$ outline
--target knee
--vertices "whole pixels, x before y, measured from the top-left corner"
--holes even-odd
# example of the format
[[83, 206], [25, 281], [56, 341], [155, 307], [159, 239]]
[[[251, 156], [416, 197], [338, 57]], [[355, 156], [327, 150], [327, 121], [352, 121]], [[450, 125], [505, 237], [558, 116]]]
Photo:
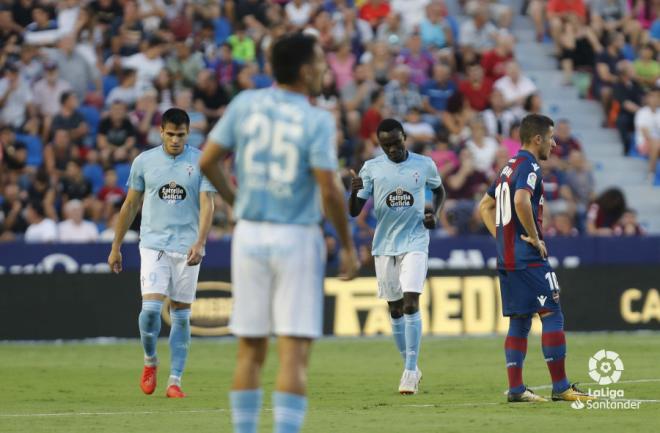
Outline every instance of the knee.
[[390, 305], [389, 308], [390, 315], [393, 319], [397, 319], [402, 317], [403, 315], [403, 307], [398, 305], [394, 306]]

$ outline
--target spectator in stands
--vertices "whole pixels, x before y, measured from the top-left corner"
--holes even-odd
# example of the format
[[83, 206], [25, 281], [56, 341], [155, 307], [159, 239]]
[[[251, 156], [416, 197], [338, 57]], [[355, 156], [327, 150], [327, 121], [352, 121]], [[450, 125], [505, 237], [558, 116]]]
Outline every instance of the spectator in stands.
[[440, 128], [442, 113], [446, 111], [448, 99], [458, 90], [456, 83], [451, 77], [451, 69], [449, 65], [440, 62], [433, 65], [433, 75], [431, 79], [427, 80], [422, 87], [421, 92], [423, 99], [423, 108], [426, 113], [425, 118], [436, 129]]
[[542, 162], [541, 165], [543, 176], [543, 188], [544, 206], [553, 214], [560, 212], [565, 212], [573, 217], [576, 212], [576, 207], [574, 198], [570, 187], [567, 183], [564, 173], [560, 169], [560, 165], [556, 158], [551, 158], [546, 161]]
[[25, 231], [24, 240], [28, 243], [52, 243], [57, 241], [57, 223], [52, 219], [47, 217], [43, 205], [39, 202], [29, 202], [26, 208], [26, 219], [29, 225]]
[[76, 42], [75, 35], [68, 35], [61, 38], [57, 45], [57, 50], [48, 50], [48, 56], [57, 64], [61, 77], [70, 84], [80, 101], [85, 101], [88, 95], [89, 89], [93, 87], [96, 93], [90, 96], [90, 99], [98, 98], [102, 98], [101, 93], [103, 88], [100, 75], [76, 49]]
[[79, 103], [77, 95], [72, 91], [65, 91], [62, 95], [60, 101], [61, 108], [59, 113], [53, 119], [51, 129], [56, 130], [64, 129], [68, 131], [70, 140], [78, 146], [82, 145], [85, 138], [89, 132], [89, 126], [82, 115], [78, 110]]
[[109, 107], [116, 101], [124, 103], [129, 109], [133, 109], [136, 103], [138, 97], [138, 93], [135, 86], [136, 82], [136, 71], [132, 69], [123, 69], [120, 74], [120, 82], [119, 86], [113, 88], [108, 95], [105, 102], [106, 106]]
[[551, 236], [574, 237], [579, 235], [579, 230], [574, 226], [574, 221], [570, 214], [566, 212], [559, 212], [552, 215], [552, 219], [550, 224], [546, 225], [545, 234], [547, 236]]
[[136, 70], [136, 88], [139, 94], [146, 89], [153, 86], [152, 83], [159, 73], [165, 66], [162, 56], [164, 48], [163, 42], [158, 37], [151, 37], [144, 46], [144, 49], [137, 53], [120, 59], [121, 67]]
[[37, 58], [38, 52], [37, 46], [26, 44], [21, 47], [18, 61], [17, 61], [16, 65], [23, 81], [32, 85], [43, 75], [43, 66], [41, 61]]
[[419, 30], [424, 47], [437, 49], [451, 46], [453, 43], [453, 36], [450, 28], [443, 17], [443, 11], [444, 7], [442, 3], [437, 1], [430, 1], [426, 7], [426, 16], [421, 21], [419, 25]]
[[573, 150], [580, 152], [582, 149], [580, 142], [572, 134], [570, 120], [563, 118], [558, 120], [556, 124], [554, 140], [555, 140], [556, 146], [552, 149], [551, 154], [556, 156], [562, 160], [567, 160], [570, 154]]
[[360, 9], [360, 18], [366, 21], [371, 25], [373, 29], [376, 29], [390, 13], [391, 9], [388, 1], [384, 0], [366, 0]]
[[423, 48], [421, 38], [418, 32], [414, 32], [408, 39], [406, 43], [406, 48], [402, 50], [399, 56], [398, 61], [409, 66], [411, 73], [411, 81], [418, 86], [422, 86], [430, 77], [434, 61], [433, 57], [431, 55], [427, 50]]
[[[119, 215], [119, 211], [120, 205], [117, 205], [117, 207], [108, 220], [108, 224], [106, 229], [101, 232], [98, 238], [98, 242], [111, 242], [114, 240], [115, 232], [115, 228]], [[126, 233], [124, 237], [124, 242], [135, 243], [139, 241], [139, 232], [129, 229]]]
[[161, 144], [160, 129], [162, 114], [159, 108], [158, 101], [158, 92], [154, 89], [147, 89], [138, 99], [134, 110], [129, 114], [129, 118], [136, 131], [136, 144], [141, 149], [149, 148]]
[[24, 36], [26, 42], [34, 44], [44, 45], [54, 43], [59, 36], [57, 24], [56, 20], [52, 19], [51, 15], [46, 5], [38, 2], [33, 5], [31, 14], [33, 21], [26, 26]]
[[65, 92], [73, 90], [71, 84], [67, 81], [60, 77], [57, 63], [49, 60], [44, 63], [45, 77], [35, 83], [33, 90], [34, 94], [34, 103], [40, 113], [44, 118], [44, 130], [48, 132], [51, 128], [52, 119], [60, 112], [61, 106], [61, 97]]
[[364, 51], [365, 47], [373, 41], [374, 37], [374, 32], [369, 23], [359, 18], [355, 10], [343, 4], [339, 9], [340, 13], [334, 16], [335, 25], [333, 31], [335, 40], [349, 39], [353, 54], [358, 58]]
[[343, 88], [353, 81], [353, 72], [356, 62], [355, 56], [351, 50], [350, 40], [344, 38], [338, 45], [336, 52], [332, 52], [327, 55], [327, 59], [328, 65], [335, 77], [338, 91], [341, 92]]
[[[241, 65], [232, 57], [232, 50], [231, 45], [227, 43], [223, 43], [219, 49], [219, 60], [215, 67], [215, 74], [221, 88], [229, 95], [233, 95], [235, 91], [234, 86]], [[199, 72], [196, 79], [199, 80], [200, 74]]]
[[523, 105], [527, 97], [537, 90], [536, 86], [530, 78], [521, 74], [519, 66], [514, 60], [507, 64], [506, 71], [506, 75], [499, 79], [494, 84], [494, 88], [501, 91], [506, 105], [520, 118], [523, 114]]
[[67, 163], [65, 172], [59, 183], [59, 188], [63, 202], [65, 203], [71, 200], [77, 200], [84, 201], [85, 207], [87, 209], [91, 212], [95, 206], [94, 199], [92, 195], [92, 185], [90, 181], [83, 176], [80, 163], [75, 160], [72, 160]]
[[605, 46], [605, 50], [598, 54], [596, 60], [596, 68], [593, 87], [594, 96], [600, 100], [604, 111], [606, 120], [603, 122], [603, 126], [607, 126], [607, 119], [610, 112], [613, 95], [613, 90], [616, 83], [618, 74], [617, 69], [617, 64], [624, 59], [622, 51], [625, 42], [623, 34], [619, 33], [613, 33], [606, 39]]
[[459, 85], [459, 89], [469, 104], [471, 108], [477, 111], [484, 111], [488, 106], [490, 95], [493, 89], [493, 85], [492, 81], [484, 76], [483, 69], [480, 64], [476, 63], [468, 66], [466, 77]]
[[245, 26], [242, 22], [238, 22], [234, 28], [234, 33], [228, 38], [228, 42], [232, 49], [233, 58], [237, 60], [239, 63], [254, 62], [256, 55], [256, 49], [254, 40], [247, 35]]
[[504, 76], [506, 72], [506, 66], [508, 62], [514, 60], [513, 53], [514, 40], [513, 36], [507, 33], [499, 33], [496, 38], [496, 43], [494, 48], [483, 53], [480, 63], [484, 71], [485, 77], [493, 82]]
[[214, 125], [223, 113], [229, 102], [229, 97], [223, 88], [218, 83], [212, 70], [206, 69], [200, 72], [198, 77], [197, 84], [194, 89], [193, 97], [197, 110], [203, 112], [207, 119], [208, 125]]
[[99, 235], [97, 226], [93, 223], [83, 219], [84, 211], [82, 201], [75, 199], [69, 201], [64, 204], [63, 209], [65, 220], [58, 224], [58, 238], [59, 242], [70, 243], [85, 243], [94, 242], [98, 240]]
[[362, 115], [360, 130], [360, 137], [364, 140], [369, 140], [372, 146], [376, 146], [378, 142], [376, 135], [377, 128], [383, 118], [382, 113], [383, 112], [385, 103], [384, 92], [381, 88], [377, 88], [371, 92], [371, 104], [368, 110]]
[[614, 88], [613, 95], [614, 99], [618, 104], [620, 108], [616, 120], [616, 124], [623, 146], [623, 155], [627, 155], [630, 149], [630, 133], [635, 130], [635, 114], [641, 107], [644, 93], [642, 88], [638, 82], [634, 79], [634, 71], [630, 62], [626, 61], [621, 61], [618, 66], [619, 74], [619, 79]]
[[181, 86], [190, 87], [194, 86], [199, 73], [204, 67], [204, 62], [202, 52], [191, 52], [192, 40], [180, 40], [175, 43], [176, 54], [167, 59], [166, 66], [171, 75], [172, 74], [174, 83], [177, 88]]
[[99, 191], [96, 196], [100, 203], [102, 208], [102, 215], [106, 221], [110, 219], [112, 215], [116, 210], [116, 207], [121, 205], [125, 197], [125, 193], [123, 189], [117, 185], [118, 180], [116, 171], [112, 169], [108, 169], [104, 174], [104, 182], [103, 186]]
[[[17, 139], [14, 131], [9, 125], [0, 125], [0, 185], [7, 181], [14, 183], [18, 181], [19, 176], [23, 174], [27, 165], [27, 158], [28, 154], [26, 145], [21, 141]], [[3, 178], [7, 175], [7, 179]]]
[[56, 179], [63, 175], [69, 162], [79, 157], [79, 150], [71, 140], [69, 131], [65, 129], [53, 130], [53, 138], [51, 142], [45, 146], [43, 154], [44, 166], [49, 176]]
[[627, 207], [626, 201], [622, 191], [617, 188], [609, 188], [600, 194], [590, 206], [588, 210], [586, 224], [587, 234], [594, 236], [611, 236], [613, 233], [613, 228], [623, 215]]
[[408, 113], [405, 118], [405, 122], [403, 122], [403, 127], [407, 137], [407, 144], [410, 149], [421, 148], [419, 145], [429, 144], [434, 141], [435, 133], [433, 127], [428, 123], [424, 122], [422, 118], [421, 108], [417, 107], [413, 107]]
[[504, 100], [502, 93], [498, 90], [493, 90], [490, 96], [490, 108], [486, 109], [482, 114], [482, 116], [488, 135], [495, 138], [501, 143], [503, 139], [509, 136], [510, 130], [513, 123], [517, 120], [516, 117], [511, 110], [507, 109]]
[[592, 72], [596, 59], [596, 53], [600, 53], [603, 49], [601, 44], [595, 32], [588, 26], [581, 22], [575, 15], [571, 15], [569, 19], [563, 24], [563, 29], [559, 40], [560, 52], [560, 62], [563, 73], [563, 85], [571, 85], [573, 81], [573, 74], [576, 70], [581, 71]]
[[97, 138], [97, 147], [105, 164], [113, 161], [117, 157], [116, 153], [118, 149], [124, 149], [128, 152], [134, 152], [136, 141], [136, 131], [128, 116], [125, 104], [119, 101], [115, 101], [111, 106], [108, 115], [101, 120], [99, 127]]
[[294, 29], [301, 29], [308, 23], [312, 13], [312, 5], [306, 0], [292, 0], [286, 4], [285, 8], [285, 12], [288, 20]]
[[498, 148], [498, 143], [494, 138], [487, 135], [484, 123], [481, 117], [477, 116], [472, 119], [469, 125], [471, 130], [471, 137], [466, 142], [465, 147], [472, 153], [474, 166], [479, 171], [485, 174], [489, 177], [493, 175], [493, 167], [495, 160], [495, 155]]
[[660, 64], [656, 59], [656, 55], [655, 50], [652, 44], [646, 44], [639, 50], [639, 58], [634, 61], [633, 65], [636, 78], [645, 90], [647, 90], [655, 86], [659, 78], [660, 80]]
[[657, 161], [660, 154], [660, 88], [655, 87], [645, 96], [646, 104], [636, 112], [634, 121], [635, 127], [635, 143], [637, 151], [642, 155], [648, 156], [648, 180], [652, 182], [655, 178]]
[[359, 131], [361, 121], [361, 117], [369, 108], [371, 104], [371, 96], [373, 92], [378, 86], [371, 75], [371, 70], [367, 65], [361, 64], [356, 64], [354, 68], [353, 75], [354, 79], [345, 86], [340, 92], [341, 99], [343, 103], [343, 107], [345, 111], [349, 129], [350, 135], [355, 136]]
[[366, 63], [371, 70], [371, 73], [377, 83], [384, 86], [389, 82], [389, 77], [393, 62], [392, 56], [388, 49], [387, 45], [383, 42], [375, 42], [369, 51], [364, 54], [361, 59], [361, 63]]
[[22, 26], [14, 22], [10, 6], [4, 3], [0, 4], [0, 45], [2, 51], [7, 54], [15, 55], [21, 51], [21, 44], [23, 41], [22, 35], [23, 30]]
[[176, 107], [186, 111], [190, 120], [188, 140], [188, 145], [192, 147], [199, 148], [203, 145], [208, 125], [205, 115], [194, 108], [192, 101], [192, 93], [190, 89], [182, 88], [177, 92], [176, 99]]
[[596, 35], [600, 38], [606, 33], [612, 31], [624, 31], [629, 38], [636, 46], [642, 29], [640, 22], [635, 19], [630, 12], [629, 6], [625, 0], [589, 0], [589, 6], [591, 14], [589, 26], [595, 31]]
[[408, 112], [414, 107], [418, 107], [422, 106], [422, 99], [417, 86], [410, 81], [411, 77], [411, 72], [410, 67], [404, 64], [400, 64], [395, 67], [393, 80], [388, 83], [385, 87], [385, 108], [388, 114], [402, 120]]
[[459, 40], [461, 52], [464, 64], [471, 64], [478, 60], [479, 56], [493, 48], [496, 35], [498, 31], [497, 27], [489, 21], [489, 11], [487, 5], [479, 3], [472, 14], [471, 18], [464, 22], [460, 28], [460, 35]]
[[407, 32], [402, 23], [401, 15], [396, 12], [391, 12], [381, 24], [377, 27], [376, 36], [377, 40], [382, 42], [387, 45], [388, 49], [394, 52], [399, 52], [407, 41], [409, 32]]
[[635, 210], [631, 209], [626, 209], [619, 221], [618, 221], [613, 228], [613, 235], [618, 236], [641, 236], [646, 234], [640, 225], [637, 220], [637, 214]]
[[461, 92], [455, 92], [449, 99], [447, 103], [447, 110], [442, 115], [442, 125], [448, 134], [450, 146], [457, 150], [470, 136], [470, 130], [468, 125], [474, 113], [470, 107], [470, 105]]
[[3, 189], [2, 200], [0, 203], [0, 241], [12, 241], [21, 236], [26, 231], [28, 224], [24, 215], [24, 207], [19, 195], [20, 189], [16, 183], [7, 183]]
[[28, 115], [34, 113], [33, 104], [33, 95], [28, 83], [25, 83], [21, 78], [16, 65], [9, 62], [5, 67], [4, 76], [0, 81], [0, 121], [17, 129], [21, 129], [28, 119]]
[[586, 213], [587, 208], [594, 199], [595, 181], [592, 168], [582, 152], [578, 150], [572, 150], [569, 155], [568, 160], [568, 165], [565, 170], [566, 183], [570, 188], [575, 202], [578, 215], [582, 218]]
[[520, 134], [520, 122], [516, 119], [511, 125], [509, 132], [509, 136], [502, 139], [501, 146], [507, 149], [509, 157], [513, 157], [517, 154], [521, 147]]
[[530, 114], [542, 114], [543, 104], [541, 96], [539, 92], [534, 92], [527, 96], [523, 105], [524, 115], [523, 117]]
[[583, 0], [549, 0], [546, 7], [546, 11], [551, 35], [559, 52], [559, 46], [564, 26], [564, 22], [569, 21], [575, 17], [580, 23], [585, 24], [587, 19], [587, 10]]
[[460, 164], [457, 153], [450, 149], [447, 133], [442, 133], [438, 134], [435, 147], [431, 152], [430, 156], [437, 166], [440, 176], [444, 179], [458, 168]]

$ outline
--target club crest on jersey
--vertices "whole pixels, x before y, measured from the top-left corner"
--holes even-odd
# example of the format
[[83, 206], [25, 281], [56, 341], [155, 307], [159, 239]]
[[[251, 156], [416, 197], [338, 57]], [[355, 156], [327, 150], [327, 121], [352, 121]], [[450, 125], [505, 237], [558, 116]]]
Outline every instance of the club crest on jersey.
[[169, 204], [174, 204], [178, 202], [182, 201], [186, 198], [187, 194], [185, 189], [174, 181], [170, 181], [169, 183], [160, 187], [158, 192], [158, 196]]
[[420, 176], [418, 172], [416, 170], [412, 175], [415, 180], [416, 185], [417, 184], [420, 178]]
[[530, 172], [527, 179], [527, 183], [531, 188], [535, 188], [537, 179], [537, 175], [533, 172]]
[[414, 203], [414, 199], [413, 194], [406, 191], [401, 187], [397, 187], [395, 191], [391, 192], [386, 199], [386, 203], [388, 207], [394, 210], [404, 210], [411, 207]]
[[192, 165], [188, 165], [186, 168], [187, 172], [189, 176], [190, 177], [194, 171], [194, 167]]

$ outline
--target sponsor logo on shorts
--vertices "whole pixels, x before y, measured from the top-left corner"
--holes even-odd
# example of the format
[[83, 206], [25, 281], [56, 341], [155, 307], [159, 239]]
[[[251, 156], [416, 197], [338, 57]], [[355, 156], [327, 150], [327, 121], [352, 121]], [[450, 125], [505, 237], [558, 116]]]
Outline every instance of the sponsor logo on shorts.
[[387, 196], [386, 201], [387, 206], [391, 208], [396, 210], [401, 209], [406, 209], [412, 207], [414, 203], [414, 196], [409, 192], [405, 191], [402, 187], [398, 187], [395, 191], [392, 192]]
[[164, 185], [159, 188], [158, 195], [162, 200], [166, 201], [170, 204], [174, 204], [178, 202], [182, 201], [186, 198], [187, 194], [185, 189], [174, 181], [170, 181], [168, 184]]

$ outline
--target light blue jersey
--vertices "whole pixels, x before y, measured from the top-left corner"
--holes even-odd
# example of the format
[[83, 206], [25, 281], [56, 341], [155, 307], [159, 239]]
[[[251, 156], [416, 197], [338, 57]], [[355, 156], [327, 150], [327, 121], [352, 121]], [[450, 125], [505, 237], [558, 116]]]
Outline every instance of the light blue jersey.
[[310, 105], [305, 96], [276, 88], [242, 91], [228, 107], [225, 113], [209, 134], [210, 141], [234, 152], [238, 187], [237, 197], [234, 208], [237, 219], [301, 225], [316, 224], [321, 221], [320, 198], [318, 186], [313, 176], [312, 169], [337, 170], [335, 121], [330, 113]]
[[375, 212], [377, 221], [372, 250], [373, 256], [394, 256], [412, 252], [428, 252], [429, 232], [423, 225], [425, 203], [426, 185], [432, 190], [438, 188], [442, 183], [435, 163], [428, 157], [409, 152], [406, 161], [398, 163], [393, 162], [385, 155], [366, 161], [359, 174], [363, 181], [364, 188], [358, 191], [357, 196], [365, 200], [373, 195]]
[[133, 190], [144, 192], [140, 233], [140, 246], [145, 248], [185, 254], [198, 238], [200, 204], [199, 192], [216, 191], [204, 176], [199, 169], [198, 162], [201, 154], [199, 150], [186, 145], [182, 153], [174, 157], [168, 154], [162, 146], [141, 153], [133, 162], [127, 184]]

